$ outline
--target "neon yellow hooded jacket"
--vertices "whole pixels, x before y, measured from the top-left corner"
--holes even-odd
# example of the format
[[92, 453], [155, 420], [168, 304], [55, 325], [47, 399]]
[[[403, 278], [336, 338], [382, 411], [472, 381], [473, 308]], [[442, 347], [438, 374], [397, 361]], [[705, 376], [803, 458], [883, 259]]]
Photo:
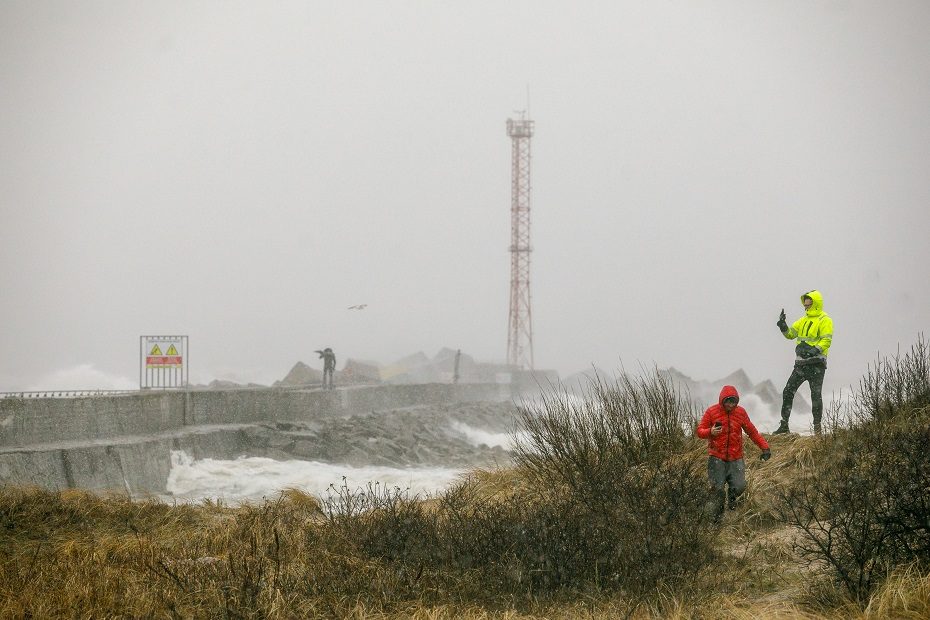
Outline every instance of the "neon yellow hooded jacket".
[[811, 290], [800, 297], [803, 305], [803, 297], [810, 297], [813, 302], [810, 309], [806, 310], [805, 315], [794, 322], [784, 334], [787, 339], [796, 339], [799, 344], [803, 342], [816, 347], [820, 350], [820, 355], [813, 359], [821, 358], [825, 361], [832, 343], [833, 331], [833, 321], [823, 310], [823, 296], [818, 290]]

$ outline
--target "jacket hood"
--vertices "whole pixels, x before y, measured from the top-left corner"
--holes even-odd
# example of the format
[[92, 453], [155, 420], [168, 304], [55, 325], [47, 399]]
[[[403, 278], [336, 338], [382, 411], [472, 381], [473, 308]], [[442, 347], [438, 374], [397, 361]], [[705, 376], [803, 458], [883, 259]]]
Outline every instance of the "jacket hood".
[[801, 296], [802, 306], [804, 297], [810, 297], [813, 302], [810, 309], [805, 311], [808, 316], [817, 316], [823, 312], [823, 295], [817, 290], [811, 290]]
[[739, 398], [739, 394], [737, 390], [734, 386], [729, 385], [725, 385], [721, 390], [718, 401], [718, 403], [722, 406], [725, 399], [729, 397], [736, 397], [738, 402]]

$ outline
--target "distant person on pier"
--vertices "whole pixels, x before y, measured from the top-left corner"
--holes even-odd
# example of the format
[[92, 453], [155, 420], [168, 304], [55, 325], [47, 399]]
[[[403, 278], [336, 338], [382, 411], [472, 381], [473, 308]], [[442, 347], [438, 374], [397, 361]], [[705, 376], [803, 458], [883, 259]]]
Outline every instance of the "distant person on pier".
[[823, 310], [823, 296], [818, 290], [811, 290], [800, 297], [806, 313], [788, 327], [785, 312], [782, 308], [777, 325], [786, 339], [797, 339], [796, 356], [793, 370], [784, 388], [780, 425], [773, 434], [782, 434], [790, 432], [788, 423], [795, 395], [802, 383], [807, 381], [810, 386], [814, 433], [820, 434], [823, 407], [822, 396], [822, 389], [827, 363], [827, 355], [832, 343], [833, 331], [833, 321]]
[[724, 501], [730, 510], [735, 509], [738, 498], [746, 488], [745, 465], [743, 457], [743, 429], [762, 451], [761, 458], [765, 462], [771, 455], [769, 445], [750, 420], [748, 414], [744, 408], [738, 405], [739, 395], [735, 387], [727, 385], [722, 388], [719, 397], [718, 403], [708, 408], [704, 413], [696, 431], [699, 438], [708, 440], [708, 475], [713, 494], [712, 498], [713, 504], [708, 511], [716, 524], [721, 520], [724, 509]]
[[333, 389], [333, 376], [336, 365], [336, 358], [334, 353], [331, 348], [328, 347], [323, 350], [316, 350], [320, 358], [324, 360], [323, 379], [323, 389]]

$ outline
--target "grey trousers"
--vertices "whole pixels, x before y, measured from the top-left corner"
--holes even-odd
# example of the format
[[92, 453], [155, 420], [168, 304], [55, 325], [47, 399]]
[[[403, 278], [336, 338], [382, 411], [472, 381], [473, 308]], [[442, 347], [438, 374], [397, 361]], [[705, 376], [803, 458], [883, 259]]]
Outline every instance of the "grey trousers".
[[743, 459], [732, 461], [724, 461], [711, 455], [708, 460], [708, 477], [712, 491], [708, 506], [708, 514], [716, 521], [720, 519], [724, 510], [724, 499], [732, 510], [739, 495], [743, 493], [746, 487], [745, 470], [745, 463]]

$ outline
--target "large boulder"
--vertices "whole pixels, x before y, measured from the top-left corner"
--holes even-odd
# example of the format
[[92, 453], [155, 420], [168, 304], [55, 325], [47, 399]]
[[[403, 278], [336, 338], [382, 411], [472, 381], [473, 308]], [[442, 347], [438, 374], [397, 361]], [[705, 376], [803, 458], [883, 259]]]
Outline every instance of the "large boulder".
[[307, 385], [320, 384], [322, 381], [322, 371], [312, 368], [303, 362], [299, 360], [282, 380], [274, 382], [273, 387], [297, 387]]
[[436, 380], [429, 358], [422, 352], [418, 352], [400, 359], [390, 364], [379, 368], [379, 375], [381, 380], [393, 384], [429, 383]]
[[743, 394], [751, 392], [754, 385], [744, 370], [741, 368], [723, 378], [710, 382], [713, 385], [719, 385], [721, 388], [725, 385], [731, 385], [735, 387], [739, 393]]
[[335, 373], [334, 379], [337, 384], [366, 383], [381, 383], [379, 365], [375, 362], [352, 359], [350, 358], [346, 362], [342, 370]]

